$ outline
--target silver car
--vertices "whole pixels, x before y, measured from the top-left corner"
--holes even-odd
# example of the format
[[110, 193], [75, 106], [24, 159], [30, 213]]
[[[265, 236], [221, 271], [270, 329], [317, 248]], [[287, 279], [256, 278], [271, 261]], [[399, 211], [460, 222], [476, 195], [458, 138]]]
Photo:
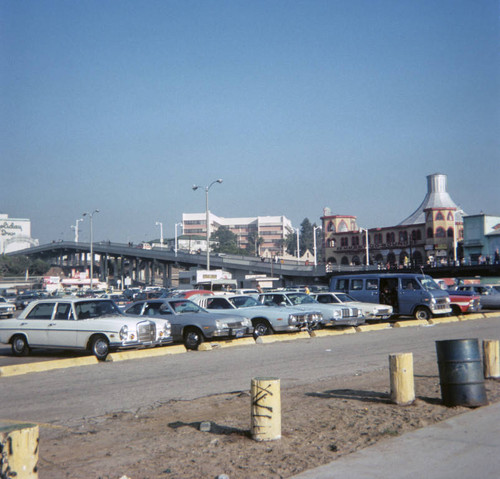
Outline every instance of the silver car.
[[16, 307], [14, 303], [8, 302], [5, 298], [1, 297], [0, 298], [0, 317], [5, 317], [9, 318], [13, 316], [16, 310]]
[[278, 306], [265, 306], [253, 297], [245, 295], [213, 296], [209, 295], [205, 295], [196, 298], [195, 300], [198, 304], [211, 311], [216, 311], [222, 314], [235, 314], [245, 316], [251, 319], [254, 329], [254, 336], [259, 336], [271, 334], [281, 331], [298, 331], [304, 329], [314, 329], [320, 325], [323, 319], [321, 314], [312, 307], [307, 311], [296, 308], [285, 308]]
[[360, 309], [367, 320], [388, 320], [393, 313], [393, 307], [389, 305], [384, 304], [370, 303], [358, 301], [354, 298], [346, 293], [342, 292], [324, 292], [322, 293], [312, 293], [311, 296], [319, 302], [325, 304], [336, 304], [345, 305], [349, 307], [355, 307]]
[[141, 318], [124, 316], [112, 300], [100, 299], [57, 298], [56, 299], [33, 301], [17, 318], [0, 321], [0, 343], [11, 344], [13, 354], [17, 356], [25, 356], [34, 348], [42, 348], [88, 350], [101, 360], [105, 359], [110, 351], [124, 349], [142, 347], [151, 347], [172, 342], [169, 322]]
[[196, 350], [200, 344], [207, 339], [218, 338], [239, 338], [253, 333], [253, 327], [249, 318], [238, 315], [233, 315], [210, 313], [190, 300], [179, 298], [169, 298], [165, 299], [155, 299], [136, 302], [126, 308], [124, 313], [156, 318], [157, 317], [168, 319], [171, 324], [173, 340], [177, 342], [183, 342], [186, 348]]
[[259, 301], [266, 305], [273, 305], [293, 307], [304, 310], [309, 310], [313, 309], [318, 311], [323, 315], [322, 326], [357, 326], [365, 322], [365, 318], [362, 312], [359, 308], [342, 305], [328, 304], [322, 304], [317, 301], [311, 296], [305, 293], [299, 292], [281, 292], [275, 292], [263, 293], [259, 295]]

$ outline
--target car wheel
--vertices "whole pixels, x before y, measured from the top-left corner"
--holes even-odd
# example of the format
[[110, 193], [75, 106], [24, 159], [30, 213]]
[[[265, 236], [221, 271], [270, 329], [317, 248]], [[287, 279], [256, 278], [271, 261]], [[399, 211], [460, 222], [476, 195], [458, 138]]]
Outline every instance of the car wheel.
[[267, 321], [263, 320], [258, 320], [254, 322], [254, 337], [256, 338], [260, 336], [270, 335], [274, 333], [271, 327]]
[[432, 316], [432, 315], [429, 309], [425, 307], [421, 306], [417, 307], [414, 313], [414, 317], [418, 320], [429, 320]]
[[90, 348], [91, 352], [95, 355], [98, 360], [105, 360], [109, 352], [109, 342], [107, 338], [103, 336], [97, 336], [92, 340]]
[[457, 305], [451, 305], [452, 313], [453, 315], [457, 316], [462, 315], [462, 311], [460, 307]]
[[14, 336], [11, 342], [11, 346], [13, 355], [18, 356], [26, 356], [29, 354], [30, 350], [28, 343], [25, 336], [21, 335], [18, 335]]
[[193, 350], [197, 350], [199, 346], [204, 340], [203, 334], [196, 328], [187, 328], [183, 335], [185, 348]]

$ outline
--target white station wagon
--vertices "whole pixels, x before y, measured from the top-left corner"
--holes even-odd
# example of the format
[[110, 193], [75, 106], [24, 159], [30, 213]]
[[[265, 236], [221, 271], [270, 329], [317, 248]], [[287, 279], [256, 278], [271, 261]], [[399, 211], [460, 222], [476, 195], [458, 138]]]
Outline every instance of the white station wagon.
[[129, 348], [150, 347], [172, 343], [171, 328], [169, 320], [159, 319], [148, 319], [137, 317], [125, 316], [111, 299], [93, 299], [60, 298], [56, 299], [34, 301], [16, 318], [0, 321], [0, 343], [11, 344], [13, 354], [17, 356], [28, 355], [31, 348], [42, 348], [88, 350], [101, 360], [105, 359], [110, 351]]

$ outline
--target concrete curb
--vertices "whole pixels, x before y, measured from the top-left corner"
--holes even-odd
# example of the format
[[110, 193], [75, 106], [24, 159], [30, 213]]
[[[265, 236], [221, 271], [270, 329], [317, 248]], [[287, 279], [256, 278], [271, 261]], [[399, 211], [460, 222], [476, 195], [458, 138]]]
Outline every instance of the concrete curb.
[[496, 312], [491, 312], [481, 313], [483, 314], [485, 318], [500, 317], [500, 311]]
[[393, 327], [397, 328], [406, 327], [424, 326], [428, 326], [429, 325], [429, 321], [425, 320], [409, 320], [405, 321], [399, 321], [395, 323], [394, 323]]
[[280, 341], [287, 341], [299, 339], [311, 339], [311, 334], [305, 330], [301, 332], [291, 333], [269, 335], [263, 336], [259, 336], [255, 341], [255, 343], [260, 344], [265, 344], [272, 343]]
[[183, 353], [187, 352], [187, 351], [184, 345], [175, 345], [173, 346], [166, 346], [154, 348], [133, 350], [127, 351], [118, 352], [109, 354], [106, 359], [106, 362], [115, 362], [124, 360], [137, 359], [162, 356]]
[[460, 321], [459, 317], [455, 316], [450, 316], [452, 317], [447, 317], [433, 318], [429, 319], [428, 322], [430, 324], [440, 324], [445, 323], [458, 322]]
[[463, 316], [464, 320], [480, 319], [484, 319], [485, 317], [484, 313], [475, 313], [471, 314], [468, 314]]
[[362, 332], [378, 330], [391, 329], [392, 327], [390, 323], [380, 323], [378, 324], [370, 324], [362, 325], [358, 326], [355, 328], [356, 332]]
[[330, 329], [316, 330], [311, 332], [310, 335], [312, 337], [319, 337], [336, 336], [355, 333], [356, 331], [354, 327], [346, 327], [342, 329]]
[[99, 362], [95, 356], [84, 356], [86, 357], [72, 358], [58, 360], [30, 363], [15, 365], [4, 366], [0, 368], [0, 377], [14, 376], [36, 372], [40, 372], [66, 368], [80, 366], [93, 365]]
[[244, 345], [255, 345], [256, 341], [253, 337], [244, 337], [246, 338], [241, 338], [232, 340], [228, 340], [217, 342], [218, 346], [222, 348], [228, 347], [232, 347]]

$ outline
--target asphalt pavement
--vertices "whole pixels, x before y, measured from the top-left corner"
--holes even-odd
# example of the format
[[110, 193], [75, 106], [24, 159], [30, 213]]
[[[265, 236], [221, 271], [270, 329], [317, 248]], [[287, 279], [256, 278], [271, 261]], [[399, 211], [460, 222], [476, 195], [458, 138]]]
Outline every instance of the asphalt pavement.
[[310, 470], [293, 477], [297, 479], [385, 479], [392, 477], [399, 479], [411, 478], [444, 479], [500, 478], [500, 402], [475, 409], [434, 425], [407, 433], [401, 436], [381, 441], [372, 446], [340, 458], [329, 464]]

